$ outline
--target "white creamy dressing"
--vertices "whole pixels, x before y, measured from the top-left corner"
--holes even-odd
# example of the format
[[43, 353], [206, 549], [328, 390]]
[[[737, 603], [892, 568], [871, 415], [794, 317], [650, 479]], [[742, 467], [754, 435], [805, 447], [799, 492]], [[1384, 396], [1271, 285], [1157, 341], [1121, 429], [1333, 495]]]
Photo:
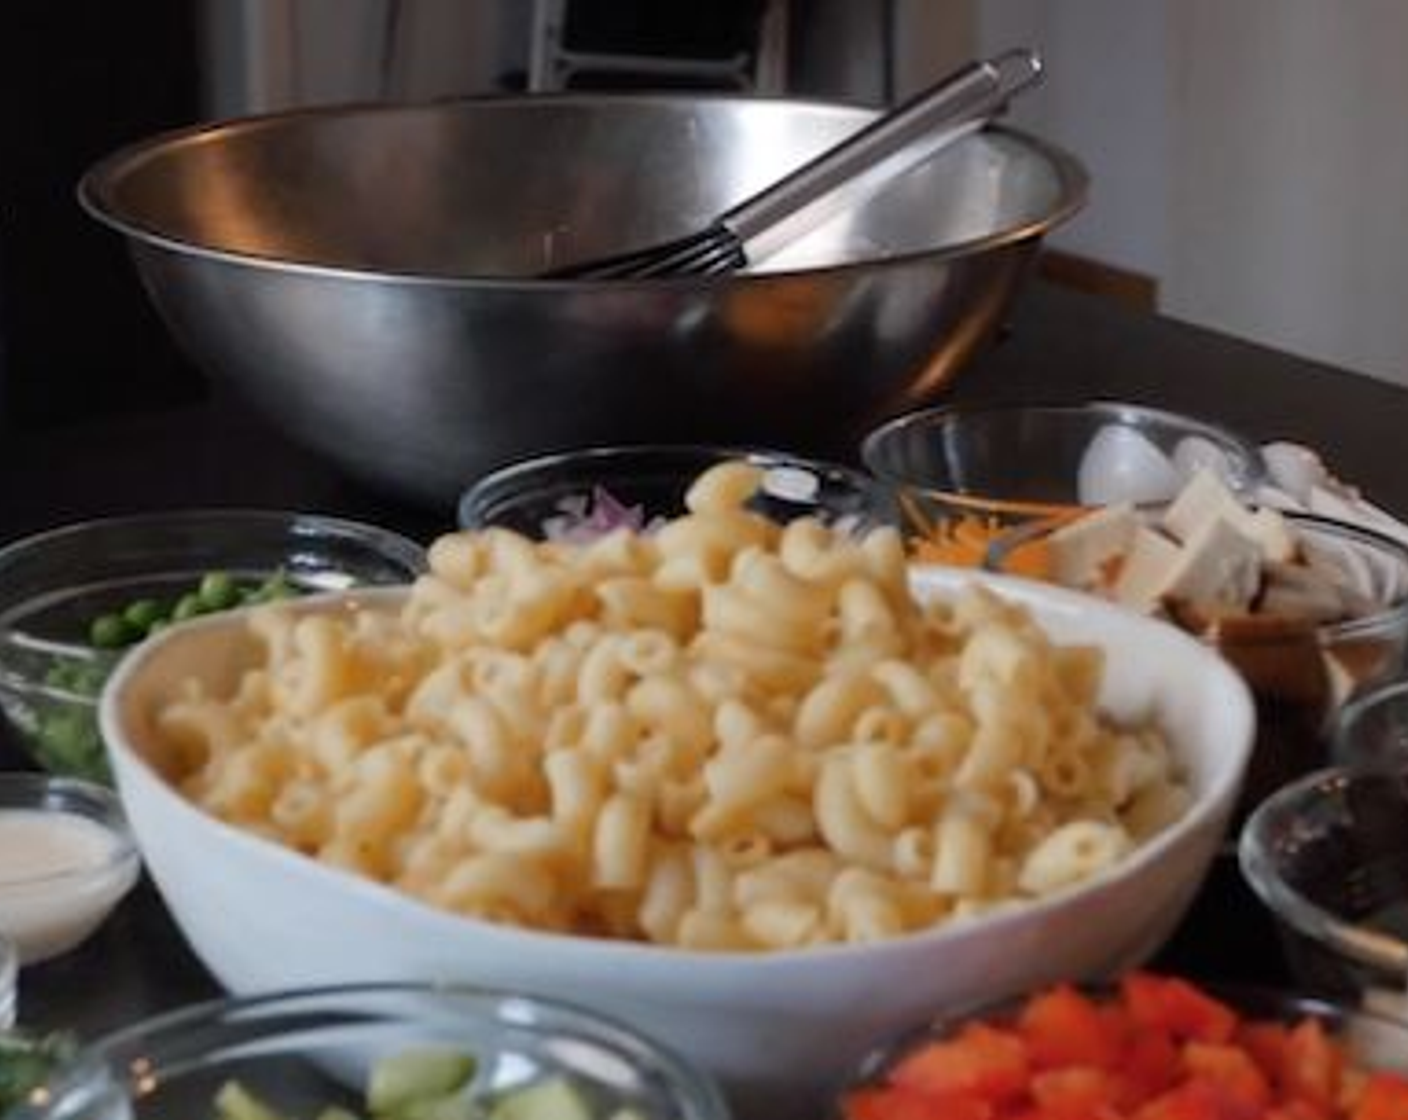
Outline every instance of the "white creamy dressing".
[[112, 833], [101, 825], [73, 813], [58, 813], [27, 809], [0, 809], [0, 889], [30, 880], [98, 868], [111, 858], [116, 846]]
[[117, 860], [120, 839], [102, 824], [73, 813], [26, 809], [0, 809], [0, 934], [16, 943], [22, 963], [45, 959], [72, 948], [95, 927], [132, 883], [136, 870], [134, 860]]

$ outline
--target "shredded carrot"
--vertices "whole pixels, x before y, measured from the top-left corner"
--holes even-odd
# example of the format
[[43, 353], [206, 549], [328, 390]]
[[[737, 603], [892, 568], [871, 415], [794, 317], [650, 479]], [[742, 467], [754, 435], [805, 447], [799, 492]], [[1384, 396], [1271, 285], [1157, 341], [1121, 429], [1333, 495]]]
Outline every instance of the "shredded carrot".
[[[919, 562], [961, 567], [981, 567], [987, 559], [992, 545], [1013, 527], [989, 516], [966, 514], [935, 523], [929, 534], [916, 540], [912, 546], [913, 558]], [[1002, 570], [1007, 573], [1038, 579], [1047, 578], [1051, 570], [1048, 547], [1042, 535], [1016, 546], [1005, 556]]]

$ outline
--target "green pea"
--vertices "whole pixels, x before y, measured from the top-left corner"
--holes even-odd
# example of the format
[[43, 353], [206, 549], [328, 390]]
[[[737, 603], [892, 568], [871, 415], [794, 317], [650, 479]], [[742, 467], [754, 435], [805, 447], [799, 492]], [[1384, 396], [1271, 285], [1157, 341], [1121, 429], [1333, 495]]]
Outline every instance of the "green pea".
[[198, 593], [192, 592], [184, 595], [178, 600], [172, 612], [172, 620], [177, 622], [189, 620], [205, 612], [205, 606]]
[[63, 690], [72, 690], [77, 676], [77, 666], [65, 661], [59, 661], [50, 665], [44, 673], [43, 680], [45, 684]]
[[100, 693], [112, 667], [111, 663], [93, 662], [75, 666], [70, 675], [70, 688], [81, 695], [95, 697]]
[[150, 632], [154, 624], [165, 617], [165, 607], [155, 599], [145, 598], [130, 603], [122, 613], [123, 619], [135, 630], [144, 635]]
[[284, 599], [296, 597], [299, 593], [299, 589], [292, 582], [284, 571], [278, 570], [266, 583], [267, 591], [271, 599]]
[[197, 594], [206, 610], [217, 611], [228, 609], [239, 603], [239, 590], [233, 578], [226, 572], [211, 572], [202, 577]]
[[40, 713], [30, 736], [30, 743], [34, 754], [45, 768], [56, 773], [76, 776], [105, 783], [110, 781], [110, 772], [94, 712], [63, 704]]
[[254, 590], [248, 601], [252, 603], [264, 603], [294, 597], [297, 593], [297, 588], [289, 581], [287, 574], [280, 570], [269, 577]]
[[89, 632], [89, 643], [95, 647], [102, 649], [118, 649], [130, 644], [140, 638], [140, 632], [136, 631], [122, 614], [110, 613], [98, 617], [92, 622]]

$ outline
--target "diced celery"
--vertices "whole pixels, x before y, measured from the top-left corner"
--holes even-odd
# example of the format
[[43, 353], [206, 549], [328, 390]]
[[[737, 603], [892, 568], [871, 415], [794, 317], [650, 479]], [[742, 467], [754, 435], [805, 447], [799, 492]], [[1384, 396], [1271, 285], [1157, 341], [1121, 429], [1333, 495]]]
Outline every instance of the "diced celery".
[[592, 1112], [579, 1090], [563, 1078], [553, 1077], [505, 1094], [496, 1101], [490, 1113], [489, 1120], [592, 1120]]
[[485, 1120], [485, 1111], [481, 1104], [462, 1088], [449, 1095], [412, 1101], [392, 1113], [381, 1115], [376, 1120]]
[[282, 1114], [275, 1111], [246, 1088], [238, 1081], [232, 1080], [224, 1083], [216, 1095], [215, 1100], [216, 1109], [221, 1120], [288, 1120]]
[[372, 1068], [367, 1089], [367, 1102], [371, 1111], [380, 1115], [399, 1111], [412, 1102], [448, 1096], [467, 1084], [474, 1075], [476, 1064], [474, 1056], [459, 1050], [440, 1048], [423, 1048], [403, 1051], [378, 1061]]

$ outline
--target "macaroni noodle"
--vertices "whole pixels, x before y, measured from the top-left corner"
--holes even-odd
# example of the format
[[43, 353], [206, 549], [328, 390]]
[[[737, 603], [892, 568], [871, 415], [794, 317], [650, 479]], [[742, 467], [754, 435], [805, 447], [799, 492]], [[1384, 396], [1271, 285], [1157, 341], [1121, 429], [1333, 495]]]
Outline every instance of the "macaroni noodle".
[[260, 607], [247, 616], [262, 654], [228, 697], [209, 696], [195, 683], [155, 714], [169, 777], [200, 807], [234, 824], [447, 909], [493, 921], [716, 950], [774, 950], [891, 937], [1064, 889], [1100, 873], [1182, 812], [1189, 799], [1163, 738], [1153, 727], [1115, 727], [1095, 706], [1102, 666], [1098, 649], [1055, 646], [1024, 608], [976, 588], [942, 603], [917, 604], [910, 594], [900, 538], [888, 529], [855, 538], [806, 519], [780, 528], [745, 507], [760, 478], [750, 465], [734, 462], [704, 473], [687, 494], [688, 514], [647, 535], [619, 530], [587, 544], [536, 543], [502, 530], [446, 535], [429, 549], [431, 573], [415, 582], [401, 610], [306, 611], [291, 603]]

